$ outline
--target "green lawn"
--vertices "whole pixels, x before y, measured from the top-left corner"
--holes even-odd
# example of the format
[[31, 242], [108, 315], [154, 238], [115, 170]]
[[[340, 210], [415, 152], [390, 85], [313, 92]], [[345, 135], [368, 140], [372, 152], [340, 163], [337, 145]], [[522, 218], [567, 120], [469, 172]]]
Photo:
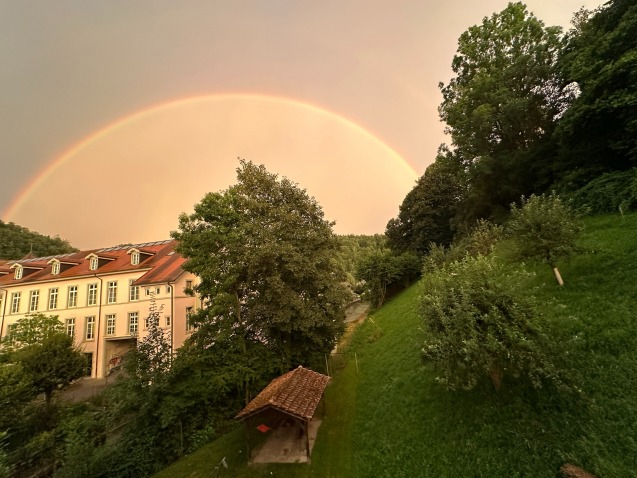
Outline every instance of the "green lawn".
[[[637, 477], [637, 291], [637, 213], [623, 217], [613, 216], [588, 219], [581, 243], [583, 252], [560, 268], [566, 284], [562, 289], [555, 285], [551, 269], [542, 265], [528, 265], [537, 274], [528, 288], [541, 299], [544, 322], [559, 343], [563, 360], [570, 367], [573, 386], [581, 391], [563, 397], [551, 388], [538, 390], [506, 381], [500, 393], [493, 392], [487, 381], [471, 392], [449, 392], [436, 384], [433, 371], [420, 363], [420, 344], [422, 337], [417, 314], [418, 283], [378, 310], [356, 332], [349, 348], [350, 360], [345, 368], [337, 372], [326, 393], [326, 416], [314, 449], [311, 465], [276, 465], [246, 467], [244, 433], [241, 428], [211, 443], [156, 476], [161, 477], [205, 477], [225, 455], [230, 468], [219, 476], [340, 477], [556, 477], [561, 463], [573, 462], [602, 477]], [[504, 244], [501, 255], [506, 256]]]

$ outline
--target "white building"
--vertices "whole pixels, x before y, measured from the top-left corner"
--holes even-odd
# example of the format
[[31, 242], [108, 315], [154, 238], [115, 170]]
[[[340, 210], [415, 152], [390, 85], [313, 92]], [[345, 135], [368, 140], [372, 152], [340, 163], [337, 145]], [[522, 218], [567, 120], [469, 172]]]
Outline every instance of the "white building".
[[145, 335], [151, 297], [155, 298], [157, 307], [161, 309], [160, 325], [169, 331], [173, 350], [182, 345], [189, 332], [187, 317], [197, 306], [197, 299], [186, 292], [196, 281], [196, 276], [181, 269], [185, 259], [175, 252], [176, 240], [168, 240], [142, 244], [126, 245], [46, 257], [29, 257], [19, 260], [0, 263], [0, 336], [6, 337], [17, 320], [34, 313], [57, 315], [86, 355], [89, 365], [87, 376], [103, 378], [127, 350]]

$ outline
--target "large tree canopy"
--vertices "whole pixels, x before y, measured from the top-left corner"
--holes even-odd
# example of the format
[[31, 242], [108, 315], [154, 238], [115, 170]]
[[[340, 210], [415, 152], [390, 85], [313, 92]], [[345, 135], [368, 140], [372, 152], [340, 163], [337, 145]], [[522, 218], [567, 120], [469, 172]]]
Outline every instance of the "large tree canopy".
[[460, 36], [457, 51], [451, 66], [456, 76], [446, 85], [440, 84], [444, 100], [439, 108], [441, 119], [445, 121], [454, 147], [467, 166], [470, 188], [464, 211], [468, 219], [491, 216], [507, 211], [511, 202], [552, 180], [546, 171], [550, 160], [544, 141], [551, 136], [556, 118], [566, 107], [572, 96], [561, 85], [555, 66], [562, 43], [559, 27], [547, 27], [527, 10], [523, 3], [510, 3], [503, 11], [484, 18], [481, 25], [471, 27]]
[[387, 225], [386, 232], [390, 248], [398, 252], [415, 252], [421, 254], [427, 253], [431, 244], [447, 245], [451, 243], [453, 239], [452, 220], [456, 213], [457, 206], [462, 196], [463, 189], [459, 179], [460, 164], [456, 156], [449, 152], [440, 152], [434, 163], [427, 168], [425, 172], [405, 198], [401, 204], [398, 217], [390, 220]]
[[573, 183], [570, 187], [578, 187], [605, 172], [623, 170], [637, 166], [637, 3], [633, 0], [611, 0], [587, 19], [580, 21], [571, 33], [559, 63], [565, 84], [577, 85], [580, 94], [561, 120], [558, 129], [562, 174]]
[[178, 231], [172, 235], [181, 242], [177, 250], [189, 259], [184, 268], [200, 276], [201, 281], [196, 290], [203, 300], [204, 308], [192, 321], [201, 331], [195, 339], [209, 344], [222, 337], [226, 340], [234, 337], [244, 344], [250, 342], [276, 351], [281, 358], [280, 367], [284, 369], [302, 363], [309, 363], [331, 350], [343, 328], [344, 309], [347, 293], [341, 282], [345, 276], [333, 259], [339, 247], [339, 243], [319, 204], [293, 182], [270, 173], [264, 168], [242, 160], [238, 169], [238, 183], [222, 193], [208, 193], [190, 215], [181, 214]]

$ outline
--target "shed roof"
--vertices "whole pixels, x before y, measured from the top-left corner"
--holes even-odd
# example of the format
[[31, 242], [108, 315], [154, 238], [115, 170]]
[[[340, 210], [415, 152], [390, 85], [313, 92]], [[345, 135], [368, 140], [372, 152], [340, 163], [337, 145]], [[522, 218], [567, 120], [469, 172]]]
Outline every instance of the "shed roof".
[[269, 385], [262, 391], [234, 418], [242, 420], [259, 413], [268, 408], [273, 408], [280, 411], [305, 421], [311, 420], [329, 381], [330, 377], [299, 366], [299, 367], [271, 381]]

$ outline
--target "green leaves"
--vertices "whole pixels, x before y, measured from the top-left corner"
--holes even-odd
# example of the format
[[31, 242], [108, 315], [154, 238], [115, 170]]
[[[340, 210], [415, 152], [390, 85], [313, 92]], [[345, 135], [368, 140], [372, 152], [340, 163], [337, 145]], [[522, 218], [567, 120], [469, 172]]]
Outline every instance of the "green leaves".
[[573, 210], [554, 193], [550, 195], [532, 196], [527, 199], [523, 197], [521, 207], [511, 204], [511, 219], [508, 225], [508, 230], [516, 241], [518, 252], [522, 258], [531, 258], [545, 262], [552, 267], [556, 267], [558, 262], [569, 257], [576, 249], [576, 241], [582, 228], [581, 223]]
[[[240, 335], [244, 340], [265, 343], [285, 356], [290, 366], [305, 363], [330, 350], [343, 328], [343, 307], [348, 294], [340, 282], [345, 276], [333, 259], [340, 245], [318, 203], [294, 183], [250, 162], [241, 161], [237, 173], [238, 183], [222, 193], [209, 193], [189, 216], [180, 216], [180, 231], [172, 234], [180, 241], [179, 252], [189, 259], [185, 268], [202, 278], [195, 291], [206, 301], [206, 308], [194, 318], [201, 326], [201, 333], [212, 333], [219, 328]], [[205, 327], [206, 322], [218, 324], [213, 329]], [[209, 337], [203, 342], [212, 343], [215, 338]]]
[[435, 363], [438, 373], [437, 380], [450, 389], [471, 389], [484, 377], [490, 377], [497, 391], [505, 377], [523, 378], [539, 388], [545, 379], [558, 380], [558, 371], [549, 358], [550, 344], [540, 327], [533, 297], [525, 289], [528, 274], [520, 270], [505, 270], [492, 258], [483, 256], [467, 257], [460, 261], [454, 261], [423, 277], [420, 304], [420, 313], [423, 320], [424, 341], [422, 351], [423, 361]]

